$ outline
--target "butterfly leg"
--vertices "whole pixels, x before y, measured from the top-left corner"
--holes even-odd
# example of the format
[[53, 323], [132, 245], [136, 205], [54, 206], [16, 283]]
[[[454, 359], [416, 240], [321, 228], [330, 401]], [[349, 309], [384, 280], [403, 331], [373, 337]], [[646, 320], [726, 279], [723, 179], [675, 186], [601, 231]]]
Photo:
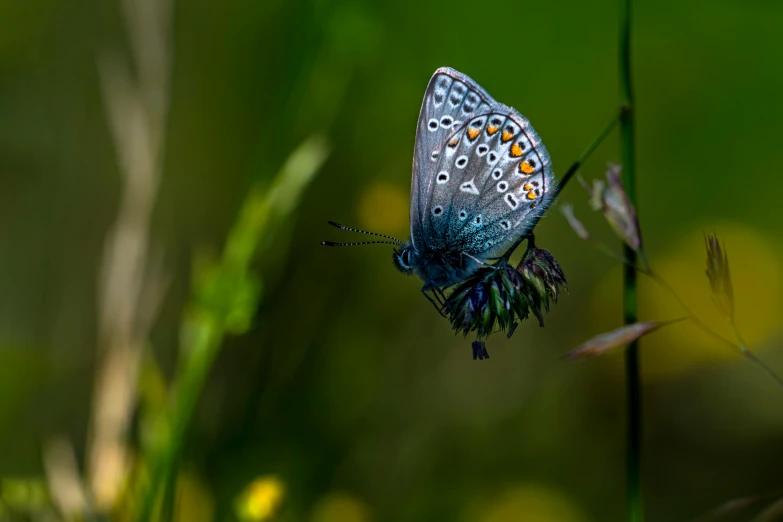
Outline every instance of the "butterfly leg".
[[433, 292], [437, 295], [438, 295], [444, 309], [444, 312], [448, 307], [448, 301], [447, 297], [441, 288], [437, 286], [433, 286]]
[[[446, 306], [445, 296], [442, 291], [437, 286], [428, 282], [420, 289], [423, 294], [435, 308], [442, 317], [447, 317], [446, 310], [447, 304]], [[432, 291], [435, 299], [428, 294], [428, 291]]]

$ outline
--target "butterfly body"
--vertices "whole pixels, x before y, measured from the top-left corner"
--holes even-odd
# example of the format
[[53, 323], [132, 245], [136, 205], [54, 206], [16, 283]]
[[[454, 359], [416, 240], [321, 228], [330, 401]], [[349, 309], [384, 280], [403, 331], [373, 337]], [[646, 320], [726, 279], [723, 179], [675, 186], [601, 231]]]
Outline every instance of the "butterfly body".
[[532, 230], [554, 198], [557, 186], [552, 170], [550, 157], [540, 138], [527, 119], [514, 109], [496, 101], [471, 78], [450, 68], [440, 68], [434, 73], [426, 90], [418, 122], [414, 153], [410, 211], [411, 237], [394, 255], [394, 263], [401, 271], [417, 274], [425, 283], [425, 288], [446, 288], [465, 281], [482, 266], [509, 254]]

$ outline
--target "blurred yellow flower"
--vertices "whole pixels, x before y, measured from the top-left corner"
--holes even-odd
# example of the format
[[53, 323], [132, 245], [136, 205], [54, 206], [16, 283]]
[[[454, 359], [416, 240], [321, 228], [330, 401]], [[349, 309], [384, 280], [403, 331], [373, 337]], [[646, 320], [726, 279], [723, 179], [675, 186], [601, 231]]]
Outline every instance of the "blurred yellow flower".
[[311, 522], [367, 522], [370, 520], [369, 509], [364, 502], [349, 493], [341, 492], [334, 492], [326, 495], [319, 500], [313, 510]]
[[259, 477], [249, 484], [242, 494], [237, 498], [236, 507], [237, 516], [243, 521], [254, 522], [267, 520], [271, 518], [275, 513], [283, 499], [285, 491], [285, 487], [282, 481], [277, 477], [273, 475], [269, 475]]
[[[380, 183], [374, 183], [365, 188], [360, 197], [358, 211], [360, 227], [372, 231], [394, 235], [403, 235], [408, 227], [409, 210], [408, 203], [408, 195], [395, 185]], [[401, 237], [403, 241], [407, 237]]]
[[[661, 254], [650, 253], [652, 268], [665, 279], [693, 312], [711, 328], [728, 338], [733, 339], [725, 316], [716, 308], [705, 269], [704, 231], [716, 231], [725, 247], [732, 272], [736, 322], [752, 351], [757, 351], [761, 344], [782, 326], [780, 248], [775, 239], [740, 224], [721, 222], [696, 226], [671, 242], [670, 250]], [[722, 361], [741, 362], [737, 353], [714, 339], [688, 320], [665, 328], [641, 340], [644, 378], [665, 379], [688, 372], [703, 364]], [[621, 267], [617, 266], [596, 284], [591, 325], [598, 331], [609, 330], [621, 324]], [[686, 316], [681, 307], [672, 296], [643, 274], [639, 274], [639, 320], [665, 320]], [[613, 367], [618, 378], [622, 378], [622, 368], [619, 359]]]
[[473, 521], [485, 522], [583, 522], [587, 520], [576, 505], [568, 497], [557, 491], [538, 484], [528, 483], [530, 484], [516, 484], [509, 487], [498, 496], [478, 510], [478, 516], [470, 516]]

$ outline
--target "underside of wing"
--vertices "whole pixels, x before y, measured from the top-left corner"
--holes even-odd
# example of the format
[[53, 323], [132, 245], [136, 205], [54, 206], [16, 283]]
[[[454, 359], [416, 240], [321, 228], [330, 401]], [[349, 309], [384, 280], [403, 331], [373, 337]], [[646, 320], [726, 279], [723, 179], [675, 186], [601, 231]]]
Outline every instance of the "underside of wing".
[[427, 202], [427, 208], [423, 209], [423, 230], [430, 239], [431, 248], [443, 251], [464, 253], [481, 260], [503, 253], [517, 238], [530, 232], [554, 196], [555, 181], [552, 170], [550, 157], [540, 138], [527, 119], [514, 109], [498, 103], [490, 113], [476, 116], [469, 119], [447, 139], [438, 155], [437, 167], [430, 175], [430, 191], [422, 200]]
[[469, 77], [450, 68], [440, 68], [433, 75], [426, 90], [419, 117], [415, 144], [411, 193], [411, 231], [414, 245], [422, 245], [428, 241], [423, 228], [423, 221], [427, 215], [428, 198], [432, 191], [434, 180], [433, 176], [438, 166], [445, 142], [459, 129], [478, 115], [490, 113], [497, 104], [485, 90]]

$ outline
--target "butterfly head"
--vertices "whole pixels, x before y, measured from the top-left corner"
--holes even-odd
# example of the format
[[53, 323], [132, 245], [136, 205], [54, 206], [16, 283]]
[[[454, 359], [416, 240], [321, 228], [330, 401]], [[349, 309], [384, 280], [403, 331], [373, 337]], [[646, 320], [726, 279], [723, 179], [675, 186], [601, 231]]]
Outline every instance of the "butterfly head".
[[408, 275], [414, 273], [418, 264], [420, 256], [418, 252], [409, 241], [409, 242], [394, 250], [392, 258], [394, 266], [400, 271]]

